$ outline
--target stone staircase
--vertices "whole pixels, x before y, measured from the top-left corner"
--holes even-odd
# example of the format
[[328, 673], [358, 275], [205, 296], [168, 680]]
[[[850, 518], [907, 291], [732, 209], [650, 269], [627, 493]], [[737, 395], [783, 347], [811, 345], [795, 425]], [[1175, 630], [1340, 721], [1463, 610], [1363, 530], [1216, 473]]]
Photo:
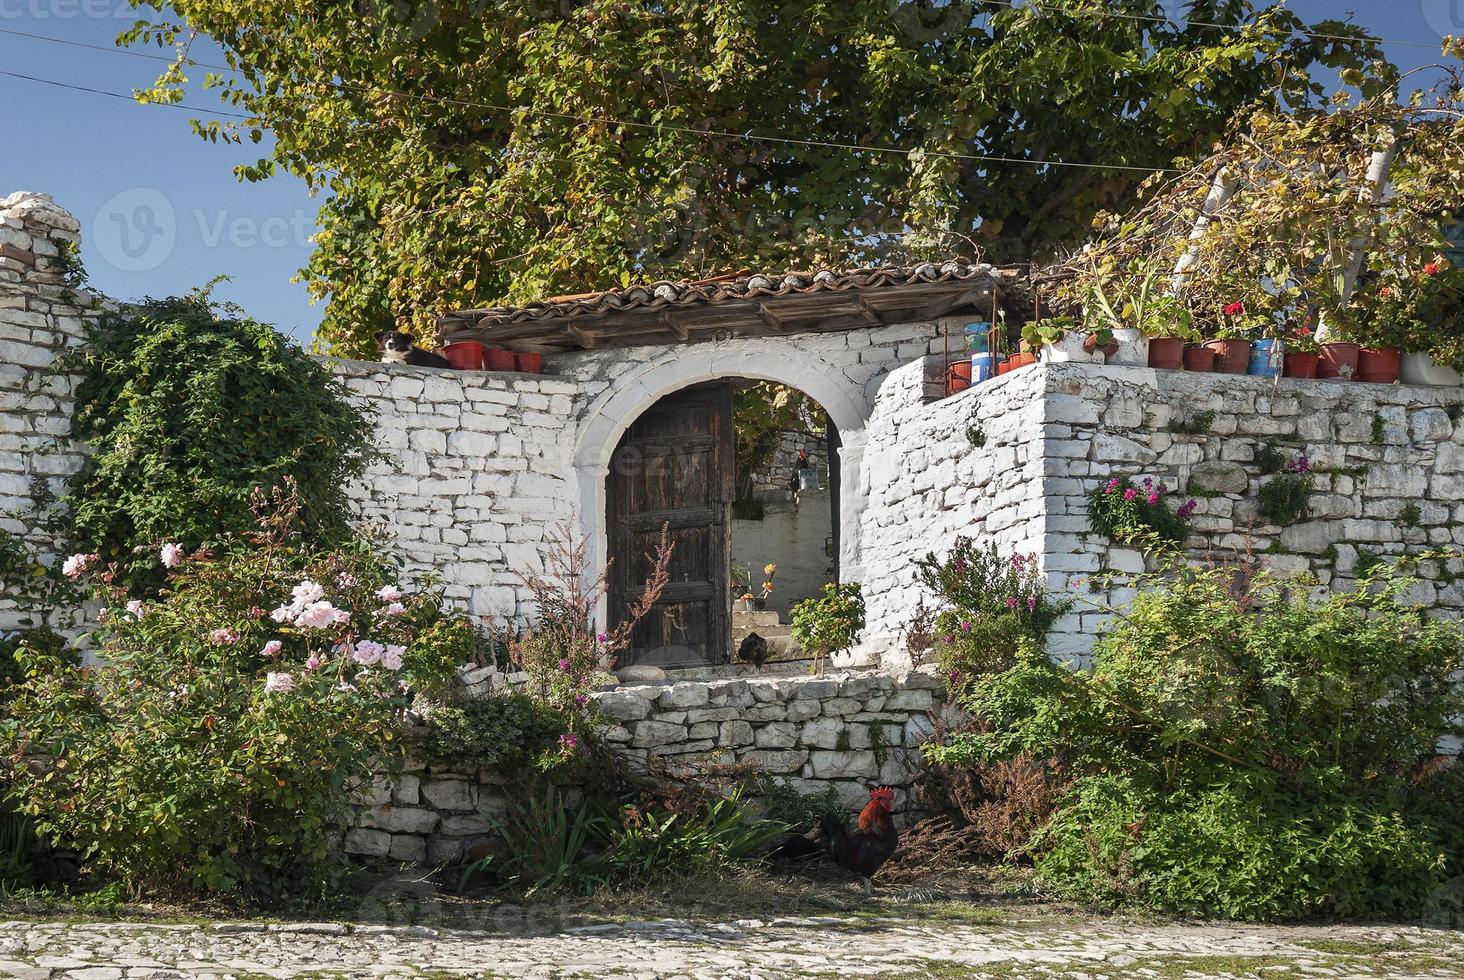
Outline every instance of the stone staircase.
[[755, 632], [767, 641], [770, 661], [776, 660], [780, 661], [802, 659], [802, 653], [791, 635], [791, 626], [782, 623], [778, 611], [739, 612], [735, 610], [732, 614], [732, 648], [735, 662], [736, 651], [744, 639], [751, 633]]

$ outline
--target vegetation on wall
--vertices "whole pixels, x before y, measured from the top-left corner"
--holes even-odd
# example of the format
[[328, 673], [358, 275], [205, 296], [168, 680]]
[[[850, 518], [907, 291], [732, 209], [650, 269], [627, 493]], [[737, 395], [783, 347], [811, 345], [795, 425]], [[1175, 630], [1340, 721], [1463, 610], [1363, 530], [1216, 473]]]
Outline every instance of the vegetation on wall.
[[618, 286], [633, 279], [714, 275], [750, 267], [798, 268], [981, 248], [1005, 261], [1021, 261], [1085, 237], [1095, 211], [1123, 207], [1147, 173], [1208, 149], [1230, 124], [1261, 107], [1305, 107], [1321, 95], [1312, 68], [1358, 66], [1382, 54], [1357, 26], [1332, 18], [1308, 25], [1281, 4], [1204, 0], [1188, 7], [1193, 22], [1175, 21], [1160, 0], [1057, 0], [1039, 5], [978, 2], [700, 3], [631, 4], [602, 0], [567, 5], [496, 0], [475, 3], [328, 5], [286, 12], [227, 0], [149, 0], [160, 16], [126, 35], [137, 43], [179, 44], [180, 62], [149, 97], [177, 102], [190, 64], [186, 40], [195, 30], [217, 41], [234, 71], [210, 76], [231, 110], [250, 119], [193, 123], [206, 140], [259, 143], [270, 132], [270, 154], [237, 170], [247, 180], [287, 171], [327, 195], [307, 279], [313, 296], [329, 298], [321, 335], [342, 353], [366, 353], [373, 332], [396, 323], [427, 335], [440, 311]]
[[345, 490], [362, 473], [372, 450], [369, 418], [346, 401], [344, 388], [327, 370], [271, 326], [246, 318], [237, 308], [212, 304], [204, 290], [185, 297], [151, 302], [106, 318], [81, 349], [72, 436], [89, 450], [85, 464], [70, 484], [66, 532], [76, 551], [96, 553], [115, 565], [123, 583], [146, 589], [162, 581], [155, 550], [166, 540], [194, 547], [252, 527], [251, 492], [292, 482], [299, 494], [301, 530], [307, 542], [327, 545], [350, 538], [352, 517]]
[[736, 495], [734, 505], [740, 509], [739, 517], [746, 519], [761, 519], [761, 503], [753, 495], [753, 477], [766, 474], [777, 453], [783, 433], [798, 432], [822, 438], [830, 423], [826, 414], [817, 403], [797, 389], [771, 382], [761, 381], [737, 387], [734, 392], [734, 408]]
[[1129, 479], [1116, 477], [1098, 485], [1086, 495], [1089, 526], [1094, 533], [1102, 535], [1119, 545], [1147, 549], [1161, 549], [1182, 543], [1188, 533], [1189, 518], [1198, 504], [1192, 498], [1172, 509], [1168, 503], [1168, 487], [1147, 477], [1137, 486]]

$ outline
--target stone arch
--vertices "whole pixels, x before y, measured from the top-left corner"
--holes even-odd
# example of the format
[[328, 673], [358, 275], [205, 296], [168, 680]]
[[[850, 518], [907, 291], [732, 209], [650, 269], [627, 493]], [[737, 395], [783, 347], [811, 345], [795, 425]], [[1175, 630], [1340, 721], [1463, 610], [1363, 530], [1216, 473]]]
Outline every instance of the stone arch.
[[862, 477], [862, 459], [866, 424], [870, 410], [862, 387], [829, 361], [805, 350], [770, 346], [755, 350], [732, 350], [709, 346], [678, 347], [612, 380], [610, 387], [589, 405], [582, 418], [574, 454], [579, 538], [588, 543], [589, 569], [601, 569], [607, 554], [605, 483], [613, 453], [630, 424], [662, 397], [692, 385], [726, 378], [746, 378], [775, 382], [797, 388], [818, 402], [828, 413], [841, 437], [839, 520], [840, 530], [839, 569], [844, 580], [861, 581], [859, 529], [865, 494]]

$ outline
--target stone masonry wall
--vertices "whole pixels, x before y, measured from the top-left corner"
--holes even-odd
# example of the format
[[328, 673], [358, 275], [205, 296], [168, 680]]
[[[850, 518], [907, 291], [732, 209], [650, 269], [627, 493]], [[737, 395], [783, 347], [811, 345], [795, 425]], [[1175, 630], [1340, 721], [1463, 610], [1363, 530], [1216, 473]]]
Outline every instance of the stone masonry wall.
[[995, 543], [1006, 552], [1043, 552], [1044, 525], [1041, 492], [1044, 462], [1041, 453], [1044, 413], [1042, 377], [1031, 371], [1014, 372], [936, 402], [922, 401], [923, 364], [917, 362], [894, 372], [883, 387], [869, 426], [865, 465], [868, 500], [860, 527], [865, 555], [867, 622], [865, 644], [882, 649], [886, 664], [906, 661], [901, 637], [923, 592], [917, 581], [915, 561], [928, 553], [945, 554], [959, 535]]
[[[58, 353], [81, 342], [88, 324], [104, 310], [103, 300], [68, 283], [69, 255], [80, 240], [78, 222], [45, 195], [20, 191], [0, 200], [0, 531], [16, 535], [45, 559], [53, 562], [60, 545], [45, 527], [38, 503], [63, 491], [65, 480], [81, 466], [84, 456], [66, 441], [72, 413], [74, 378], [50, 370]], [[0, 594], [0, 632], [34, 624], [35, 613], [20, 610], [12, 598]], [[64, 626], [65, 609], [51, 614], [50, 625]]]
[[374, 413], [378, 445], [386, 459], [374, 464], [354, 493], [365, 519], [381, 524], [395, 537], [395, 549], [406, 558], [408, 572], [434, 572], [442, 578], [448, 598], [478, 615], [523, 618], [530, 613], [523, 572], [543, 573], [545, 549], [573, 518], [572, 454], [574, 385], [540, 375], [421, 368], [342, 361], [333, 370], [365, 408]]
[[[1464, 402], [1464, 389], [1281, 379], [1066, 364], [1040, 368], [1047, 412], [1043, 449], [1047, 468], [1041, 496], [1046, 515], [1046, 568], [1053, 583], [1103, 570], [1131, 573], [1145, 569], [1144, 556], [1088, 533], [1084, 493], [1112, 476], [1151, 477], [1197, 500], [1188, 550], [1197, 559], [1210, 553], [1223, 558], [1248, 547], [1277, 573], [1308, 572], [1331, 590], [1352, 589], [1360, 566], [1430, 550], [1454, 552], [1457, 556], [1422, 562], [1412, 600], [1457, 618], [1464, 606]], [[1307, 516], [1285, 528], [1271, 524], [1258, 515], [1259, 488], [1273, 476], [1262, 473], [1256, 457], [1268, 446], [1288, 462], [1305, 453], [1316, 480]], [[1064, 618], [1054, 634], [1055, 648], [1083, 652], [1106, 614], [1089, 611]], [[1121, 605], [1132, 591], [1119, 585], [1099, 597], [1107, 604]], [[1174, 425], [1199, 432], [1173, 432]]]
[[[893, 786], [897, 821], [908, 819], [919, 744], [933, 729], [932, 716], [943, 702], [940, 681], [930, 673], [912, 672], [903, 677], [841, 674], [822, 677], [743, 679], [624, 686], [595, 695], [604, 717], [612, 723], [606, 738], [636, 767], [656, 760], [683, 772], [710, 771], [732, 764], [757, 769], [803, 794], [819, 794], [832, 787], [844, 805], [855, 811], [864, 805], [873, 784]], [[502, 776], [494, 772], [462, 773], [420, 763], [393, 782], [378, 781], [346, 836], [346, 851], [361, 857], [438, 864], [456, 861], [492, 837], [490, 821], [506, 812]]]

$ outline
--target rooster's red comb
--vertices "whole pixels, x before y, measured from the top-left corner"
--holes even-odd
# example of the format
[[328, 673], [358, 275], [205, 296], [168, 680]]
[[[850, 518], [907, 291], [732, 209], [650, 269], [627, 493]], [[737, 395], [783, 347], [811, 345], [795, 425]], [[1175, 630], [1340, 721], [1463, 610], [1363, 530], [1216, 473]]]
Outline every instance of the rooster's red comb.
[[894, 791], [890, 788], [886, 786], [880, 786], [871, 790], [870, 794], [871, 800], [881, 801], [892, 806], [893, 802]]

